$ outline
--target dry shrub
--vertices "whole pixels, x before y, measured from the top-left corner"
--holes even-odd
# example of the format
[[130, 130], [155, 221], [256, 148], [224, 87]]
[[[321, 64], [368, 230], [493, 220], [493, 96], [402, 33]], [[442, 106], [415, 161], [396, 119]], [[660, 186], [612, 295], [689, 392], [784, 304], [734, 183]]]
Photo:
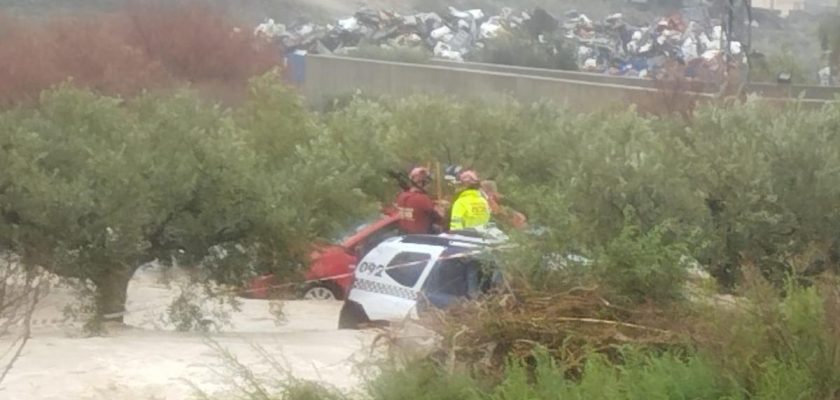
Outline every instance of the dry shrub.
[[689, 120], [697, 107], [703, 100], [710, 101], [711, 99], [700, 94], [707, 84], [703, 82], [691, 80], [685, 77], [685, 68], [677, 65], [671, 65], [665, 69], [664, 73], [656, 81], [656, 91], [643, 95], [638, 104], [638, 109], [642, 114], [661, 116], [679, 116], [685, 120]]
[[[753, 394], [779, 390], [773, 384], [779, 375], [785, 375], [785, 386], [803, 389], [802, 398], [837, 398], [840, 393], [840, 320], [837, 316], [840, 309], [840, 294], [838, 277], [828, 274], [818, 277], [813, 286], [803, 286], [790, 278], [783, 292], [766, 279], [755, 262], [747, 262], [742, 267], [744, 277], [741, 289], [743, 296], [737, 307], [726, 309], [711, 306], [693, 324], [694, 337], [699, 350], [722, 370], [727, 371], [745, 388]], [[793, 398], [780, 396], [774, 398]]]
[[432, 312], [424, 316], [424, 324], [443, 337], [441, 353], [445, 354], [451, 368], [461, 365], [474, 365], [490, 376], [500, 376], [509, 357], [529, 359], [537, 347], [545, 347], [568, 368], [569, 373], [580, 374], [587, 356], [594, 351], [617, 358], [619, 346], [630, 344], [659, 348], [682, 346], [687, 330], [678, 325], [689, 320], [683, 316], [676, 318], [677, 311], [652, 305], [641, 305], [631, 310], [615, 306], [605, 299], [598, 288], [576, 288], [563, 293], [528, 291], [491, 297], [480, 301], [460, 304], [444, 312]]
[[6, 32], [0, 39], [0, 59], [5, 60], [0, 65], [0, 107], [36, 99], [41, 91], [69, 79], [78, 85], [90, 87], [108, 94], [134, 94], [142, 88], [165, 82], [169, 79], [163, 68], [150, 60], [137, 49], [126, 46], [123, 35], [115, 34], [116, 25], [107, 19], [56, 18], [47, 23], [28, 23], [18, 20], [7, 21]]
[[193, 82], [218, 80], [239, 82], [267, 71], [279, 61], [279, 50], [255, 38], [250, 29], [239, 30], [229, 18], [206, 5], [198, 3], [176, 6], [159, 3], [155, 5], [143, 5], [136, 3], [127, 14], [129, 33], [128, 41], [129, 45], [142, 49], [150, 59], [159, 60], [171, 74], [181, 79]]
[[[0, 16], [0, 88], [0, 108], [37, 99], [41, 91], [69, 79], [80, 87], [88, 87], [108, 95], [134, 95], [143, 90], [167, 88], [189, 83], [199, 87], [212, 87], [214, 93], [224, 93], [231, 89], [243, 91], [248, 79], [277, 65], [279, 53], [253, 36], [250, 30], [238, 31], [225, 16], [204, 5], [189, 3], [185, 5], [135, 6], [122, 13], [56, 17], [41, 22]], [[219, 90], [219, 85], [225, 85], [226, 89]]]

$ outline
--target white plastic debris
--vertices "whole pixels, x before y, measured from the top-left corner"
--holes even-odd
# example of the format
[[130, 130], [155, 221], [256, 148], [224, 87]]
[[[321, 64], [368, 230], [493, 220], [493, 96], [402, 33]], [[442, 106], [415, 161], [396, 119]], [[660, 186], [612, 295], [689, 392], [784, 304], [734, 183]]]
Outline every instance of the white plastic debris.
[[715, 59], [720, 53], [720, 51], [718, 50], [707, 50], [702, 54], [702, 58], [707, 61], [711, 61]]
[[742, 45], [740, 42], [736, 41], [732, 41], [730, 44], [730, 53], [733, 55], [740, 55], [742, 51]]
[[659, 45], [663, 45], [666, 41], [666, 37], [663, 33], [663, 35], [658, 36], [656, 40]]
[[311, 24], [305, 24], [301, 26], [298, 28], [296, 33], [301, 36], [307, 36], [314, 32], [316, 30], [315, 29], [314, 25], [310, 23]]
[[423, 39], [419, 35], [411, 33], [413, 34], [403, 35], [391, 40], [390, 43], [392, 47], [412, 47], [421, 45], [423, 43]]
[[468, 19], [473, 18], [471, 14], [470, 13], [466, 11], [462, 11], [458, 10], [453, 7], [449, 6], [449, 13], [454, 17], [460, 19]]
[[480, 9], [472, 9], [467, 11], [471, 16], [474, 20], [479, 20], [484, 18], [485, 16], [484, 12]]
[[358, 20], [354, 17], [350, 17], [348, 18], [339, 20], [338, 22], [338, 26], [347, 31], [353, 31], [359, 28]]
[[436, 29], [431, 32], [430, 35], [432, 38], [439, 41], [443, 39], [446, 35], [450, 35], [453, 31], [447, 26], [443, 26], [441, 27]]
[[694, 38], [688, 37], [683, 43], [681, 47], [684, 59], [687, 62], [695, 59], [699, 57], [699, 55], [697, 47], [697, 43]]
[[570, 20], [571, 23], [575, 24], [579, 27], [591, 28], [593, 25], [593, 21], [584, 14], [580, 14], [579, 16]]
[[438, 42], [434, 49], [434, 55], [439, 58], [454, 61], [463, 62], [463, 58], [462, 54], [458, 52], [453, 50], [450, 46], [442, 42]]
[[589, 58], [584, 62], [583, 69], [585, 70], [589, 70], [589, 71], [597, 69], [597, 62], [598, 61], [593, 58]]
[[831, 69], [828, 65], [818, 71], [818, 75], [820, 84], [820, 86], [831, 86]]
[[500, 17], [503, 19], [509, 19], [513, 14], [513, 9], [509, 7], [503, 7], [500, 12]]
[[490, 39], [497, 38], [502, 30], [503, 29], [499, 17], [492, 17], [487, 21], [481, 24], [480, 29], [480, 37], [484, 39]]
[[580, 46], [578, 49], [578, 53], [579, 57], [583, 58], [587, 58], [591, 56], [593, 52], [593, 49], [589, 47], [585, 46]]
[[713, 29], [712, 39], [715, 40], [721, 40], [723, 37], [723, 28], [720, 26], [714, 26]]
[[407, 27], [416, 27], [418, 24], [419, 18], [416, 16], [403, 16], [402, 19], [402, 24]]
[[471, 36], [468, 32], [462, 31], [458, 31], [451, 39], [445, 42], [453, 49], [463, 54], [468, 53], [471, 40]]
[[699, 37], [700, 42], [703, 48], [710, 50], [721, 50], [720, 43], [720, 38], [715, 39], [709, 37], [704, 31]]
[[254, 32], [254, 36], [269, 38], [276, 38], [284, 35], [287, 33], [285, 25], [276, 23], [273, 19], [268, 19], [263, 23], [257, 26]]

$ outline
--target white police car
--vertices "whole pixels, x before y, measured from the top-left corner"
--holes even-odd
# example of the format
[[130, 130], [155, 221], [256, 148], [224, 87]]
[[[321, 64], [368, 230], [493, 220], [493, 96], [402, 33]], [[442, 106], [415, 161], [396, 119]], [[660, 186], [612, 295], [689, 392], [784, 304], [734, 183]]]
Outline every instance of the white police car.
[[488, 290], [501, 278], [490, 251], [504, 244], [508, 238], [497, 230], [481, 231], [463, 231], [441, 235], [409, 235], [388, 239], [377, 246], [355, 267], [354, 282], [341, 311], [339, 319], [339, 329], [355, 329], [364, 324], [375, 324], [400, 321], [417, 317], [418, 308], [428, 305], [443, 308], [460, 299], [472, 298]]

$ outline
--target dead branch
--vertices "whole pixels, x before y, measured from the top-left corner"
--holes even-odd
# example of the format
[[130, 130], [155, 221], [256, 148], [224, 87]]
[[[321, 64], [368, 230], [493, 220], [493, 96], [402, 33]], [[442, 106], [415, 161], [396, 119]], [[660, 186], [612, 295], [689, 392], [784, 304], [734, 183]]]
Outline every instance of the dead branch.
[[27, 268], [17, 262], [16, 258], [8, 253], [0, 255], [4, 262], [0, 267], [0, 311], [0, 336], [16, 333], [17, 337], [11, 340], [8, 348], [0, 357], [0, 384], [4, 381], [22, 355], [23, 351], [31, 337], [32, 320], [38, 303], [48, 291], [47, 284], [42, 271], [34, 268]]

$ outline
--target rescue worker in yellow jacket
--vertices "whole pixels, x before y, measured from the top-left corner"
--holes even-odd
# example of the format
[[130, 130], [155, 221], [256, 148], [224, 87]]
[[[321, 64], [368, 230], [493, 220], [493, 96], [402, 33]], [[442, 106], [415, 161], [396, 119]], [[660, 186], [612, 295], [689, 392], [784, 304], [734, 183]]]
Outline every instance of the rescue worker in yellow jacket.
[[491, 214], [489, 203], [485, 198], [480, 191], [480, 181], [477, 174], [474, 171], [468, 170], [463, 172], [459, 176], [459, 181], [464, 186], [464, 190], [459, 193], [452, 204], [449, 227], [449, 231], [473, 228], [485, 225], [490, 222]]

